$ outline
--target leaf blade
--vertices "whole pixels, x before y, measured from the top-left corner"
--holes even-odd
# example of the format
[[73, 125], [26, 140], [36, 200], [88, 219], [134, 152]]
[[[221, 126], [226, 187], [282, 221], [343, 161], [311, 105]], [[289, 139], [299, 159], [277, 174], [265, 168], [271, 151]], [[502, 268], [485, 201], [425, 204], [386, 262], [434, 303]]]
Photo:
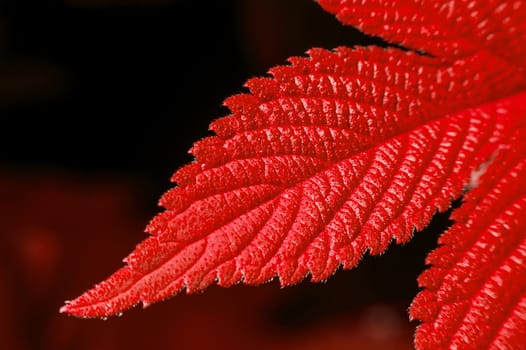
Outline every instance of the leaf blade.
[[[292, 65], [272, 70], [275, 79], [249, 81], [252, 94], [236, 96], [226, 102], [234, 114], [211, 124], [217, 135], [198, 142], [191, 151], [198, 160], [173, 175], [180, 185], [161, 198], [161, 203], [167, 210], [154, 218], [146, 229], [151, 235], [125, 259], [127, 265], [103, 282], [62, 308], [62, 312], [85, 317], [104, 317], [118, 313], [142, 301], [145, 306], [174, 295], [185, 289], [188, 293], [200, 290], [215, 282], [227, 286], [240, 282], [251, 284], [263, 283], [278, 275], [283, 286], [297, 283], [310, 273], [314, 282], [328, 278], [341, 263], [346, 268], [354, 267], [368, 248], [374, 255], [383, 252], [394, 237], [399, 242], [408, 241], [415, 227], [422, 228], [437, 208], [444, 211], [451, 199], [460, 195], [465, 181], [475, 166], [486, 159], [504, 138], [509, 128], [498, 114], [480, 114], [476, 110], [453, 113], [470, 104], [474, 105], [518, 89], [521, 81], [510, 67], [487, 56], [476, 56], [448, 65], [433, 59], [395, 50], [366, 49], [354, 50], [342, 48], [334, 52], [319, 50], [310, 51], [310, 59], [294, 58]], [[490, 63], [494, 70], [479, 73], [476, 79], [480, 93], [466, 93], [460, 82], [469, 81], [478, 67]], [[447, 97], [452, 89], [457, 93], [453, 99]], [[381, 63], [386, 66], [382, 73], [376, 67]]]

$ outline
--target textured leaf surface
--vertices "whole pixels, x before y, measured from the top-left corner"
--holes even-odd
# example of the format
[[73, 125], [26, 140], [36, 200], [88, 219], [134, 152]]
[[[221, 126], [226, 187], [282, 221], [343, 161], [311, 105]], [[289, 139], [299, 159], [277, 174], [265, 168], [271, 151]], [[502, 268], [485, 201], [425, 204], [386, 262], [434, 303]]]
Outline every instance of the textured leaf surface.
[[378, 35], [389, 41], [401, 44], [416, 51], [423, 51], [443, 59], [454, 59], [471, 55], [482, 50], [490, 52], [517, 66], [526, 67], [523, 44], [526, 40], [526, 23], [525, 19], [526, 3], [522, 1], [483, 0], [473, 1], [396, 0], [386, 2], [382, 0], [316, 0], [327, 11], [334, 14], [342, 23], [354, 26], [371, 35]]
[[[226, 286], [241, 282], [256, 284], [271, 280], [277, 273], [283, 286], [296, 283], [310, 273], [314, 281], [326, 280], [341, 263], [346, 268], [354, 267], [367, 248], [373, 255], [383, 252], [394, 237], [400, 243], [408, 240], [414, 228], [423, 229], [436, 209], [447, 210], [450, 199], [460, 195], [465, 180], [477, 164], [485, 160], [506, 136], [502, 131], [506, 117], [497, 113], [480, 115], [476, 109], [455, 113], [462, 104], [476, 105], [492, 96], [509, 94], [518, 83], [508, 66], [487, 56], [474, 56], [447, 66], [430, 58], [396, 50], [368, 49], [353, 50], [342, 48], [335, 52], [312, 50], [309, 58], [292, 58], [293, 65], [272, 69], [273, 78], [253, 79], [247, 83], [253, 93], [231, 97], [226, 103], [234, 114], [214, 122], [211, 127], [218, 135], [198, 142], [192, 149], [197, 161], [175, 173], [174, 180], [180, 185], [164, 195], [160, 202], [167, 210], [152, 221], [146, 230], [152, 234], [125, 260], [128, 265], [62, 310], [84, 316], [105, 316], [119, 312], [141, 301], [146, 305], [173, 295], [185, 288], [189, 292], [202, 289], [214, 282]], [[479, 67], [487, 65], [497, 68], [487, 74]], [[476, 93], [464, 86], [477, 84]], [[448, 97], [455, 88], [454, 99]]]
[[278, 276], [282, 285], [295, 284], [309, 275], [314, 282], [327, 279], [340, 266], [351, 269], [367, 251], [374, 255], [385, 251], [391, 241], [406, 242], [416, 230], [424, 228], [435, 211], [448, 209], [450, 201], [473, 187], [461, 209], [454, 213], [455, 225], [440, 239], [441, 246], [427, 258], [432, 267], [424, 272], [418, 281], [424, 289], [413, 302], [410, 316], [421, 321], [415, 343], [418, 349], [474, 348], [523, 349], [526, 343], [525, 240], [525, 149], [526, 83], [525, 74], [526, 5], [520, 1], [437, 1], [398, 0], [386, 3], [372, 0], [319, 0], [320, 5], [343, 22], [426, 55], [396, 49], [364, 48], [312, 49], [306, 57], [292, 57], [289, 65], [271, 69], [271, 77], [248, 80], [249, 93], [233, 96], [225, 102], [233, 114], [211, 123], [216, 135], [197, 142], [191, 151], [197, 160], [174, 174], [175, 187], [164, 195], [159, 203], [167, 210], [155, 217], [146, 228], [151, 235], [125, 259], [126, 265], [106, 280], [62, 308], [62, 312], [85, 317], [102, 317], [117, 314], [140, 302], [147, 305], [179, 293], [200, 291], [213, 283], [226, 287], [240, 282], [256, 285]]
[[[498, 152], [494, 161], [497, 166], [490, 167], [478, 187], [466, 196], [464, 205], [452, 215], [456, 222], [452, 228], [439, 239], [441, 246], [429, 255], [427, 262], [433, 266], [419, 277], [419, 284], [426, 288], [415, 299], [411, 307], [411, 316], [424, 321], [417, 330], [416, 343], [418, 349], [526, 349], [526, 178], [523, 174], [526, 170], [526, 130], [520, 128], [510, 140], [504, 152]], [[524, 120], [526, 113], [526, 96], [522, 95], [522, 100], [516, 100], [505, 109], [516, 118]]]

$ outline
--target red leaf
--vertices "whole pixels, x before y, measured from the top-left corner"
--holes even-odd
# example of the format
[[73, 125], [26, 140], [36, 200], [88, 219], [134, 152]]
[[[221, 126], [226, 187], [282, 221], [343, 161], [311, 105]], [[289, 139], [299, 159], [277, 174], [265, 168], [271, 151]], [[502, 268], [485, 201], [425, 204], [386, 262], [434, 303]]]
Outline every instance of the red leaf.
[[[233, 97], [225, 101], [234, 114], [211, 124], [217, 135], [198, 142], [192, 149], [197, 161], [177, 172], [173, 178], [180, 185], [164, 195], [160, 203], [168, 210], [154, 218], [146, 230], [153, 235], [139, 245], [126, 260], [127, 265], [104, 282], [63, 308], [63, 312], [90, 317], [116, 314], [141, 301], [146, 305], [171, 296], [184, 289], [188, 292], [201, 290], [215, 281], [223, 287], [237, 283], [260, 284], [278, 275], [283, 286], [296, 283], [310, 273], [314, 282], [327, 279], [341, 263], [345, 269], [353, 267], [368, 248], [373, 255], [383, 252], [394, 237], [399, 242], [408, 241], [414, 228], [423, 229], [436, 209], [447, 210], [451, 198], [458, 197], [467, 178], [476, 165], [487, 159], [504, 139], [513, 121], [498, 112], [482, 113], [477, 108], [454, 114], [461, 106], [476, 105], [492, 97], [512, 93], [520, 83], [509, 66], [487, 55], [478, 55], [450, 64], [441, 63], [434, 59], [394, 50], [341, 48], [336, 51], [310, 50], [310, 58], [291, 58], [293, 65], [274, 68], [271, 72], [274, 78], [252, 79], [248, 83], [252, 93]], [[486, 73], [482, 66], [491, 66], [495, 69]], [[477, 85], [476, 91], [464, 88]]]
[[64, 307], [60, 311], [84, 317], [101, 317], [116, 314], [140, 302], [147, 305], [180, 293], [201, 290], [215, 282], [224, 287], [238, 283], [259, 284], [278, 276], [282, 285], [295, 284], [309, 275], [314, 282], [327, 279], [340, 266], [352, 268], [367, 250], [373, 255], [384, 252], [392, 240], [406, 243], [415, 229], [422, 230], [436, 210], [446, 210], [452, 200], [473, 187], [461, 209], [454, 213], [455, 225], [440, 239], [441, 246], [430, 255], [427, 262], [433, 266], [418, 278], [423, 290], [411, 305], [411, 317], [422, 321], [415, 338], [418, 349], [474, 348], [523, 349], [526, 342], [526, 240], [525, 236], [526, 180], [522, 174], [526, 165], [526, 110], [525, 73], [526, 7], [521, 1], [458, 1], [394, 0], [389, 5], [377, 0], [319, 0], [320, 5], [346, 23], [425, 55], [395, 49], [363, 48], [358, 49], [310, 50], [306, 58], [292, 57], [289, 65], [271, 69], [271, 77], [248, 80], [249, 93], [235, 96], [225, 100], [233, 115], [216, 120], [210, 127], [217, 135], [197, 142], [191, 150], [197, 161], [177, 171], [172, 179], [179, 185], [166, 193], [159, 202], [167, 210], [154, 218], [146, 229], [151, 235], [125, 259], [126, 266]]
[[[478, 187], [466, 196], [464, 205], [454, 213], [455, 224], [438, 242], [442, 245], [428, 256], [427, 262], [433, 266], [419, 277], [419, 284], [426, 288], [415, 298], [410, 311], [412, 317], [424, 321], [417, 330], [416, 343], [418, 349], [526, 349], [526, 179], [523, 175], [526, 170], [526, 129], [518, 129], [504, 152], [499, 152], [494, 161], [497, 166], [490, 167]], [[523, 119], [526, 115], [525, 94], [521, 98], [511, 102], [508, 112], [517, 119]]]

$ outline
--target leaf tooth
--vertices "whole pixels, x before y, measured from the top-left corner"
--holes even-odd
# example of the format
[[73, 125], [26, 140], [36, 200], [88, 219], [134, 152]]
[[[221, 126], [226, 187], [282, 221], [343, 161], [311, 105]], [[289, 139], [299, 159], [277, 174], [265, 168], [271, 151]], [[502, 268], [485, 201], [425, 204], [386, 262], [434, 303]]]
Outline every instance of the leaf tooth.
[[283, 95], [280, 92], [279, 83], [275, 80], [271, 78], [267, 77], [250, 78], [244, 85], [249, 88], [251, 93], [258, 99], [258, 104], [271, 100], [278, 98]]
[[451, 267], [454, 263], [454, 258], [458, 256], [458, 254], [463, 250], [458, 250], [454, 247], [450, 245], [443, 245], [430, 252], [426, 258], [426, 264], [432, 265], [438, 268], [442, 268], [447, 269]]
[[173, 220], [174, 216], [173, 212], [169, 211], [166, 211], [159, 213], [152, 218], [144, 230], [154, 236], [159, 236], [157, 237], [171, 235], [172, 228], [171, 227], [171, 221]]
[[413, 300], [410, 307], [410, 316], [412, 320], [418, 319], [424, 322], [430, 322], [435, 320], [440, 310], [440, 306], [439, 306], [433, 293], [428, 290], [422, 290]]
[[[319, 65], [321, 69], [333, 69], [335, 65], [327, 64], [326, 65], [327, 61], [332, 61], [332, 57], [338, 55], [339, 51], [347, 49], [343, 47], [336, 48], [333, 52], [326, 49], [318, 47], [307, 49], [306, 53], [310, 56], [313, 61], [318, 62], [324, 62], [317, 65]], [[292, 63], [295, 65], [298, 60], [295, 56], [292, 59]]]
[[342, 264], [344, 269], [350, 269], [356, 266], [362, 258], [366, 250], [366, 246], [360, 236], [352, 242], [352, 244], [347, 245], [340, 248], [337, 254], [339, 260]]
[[[282, 65], [280, 66], [276, 66], [272, 68], [268, 71], [276, 81], [287, 81], [294, 77], [295, 75], [299, 74], [298, 70], [294, 69], [294, 67]], [[280, 90], [281, 92], [282, 88], [280, 85]]]
[[[333, 264], [334, 268], [338, 265], [330, 262], [330, 253], [329, 249], [330, 245], [325, 234], [321, 233], [316, 237], [300, 257], [300, 265], [306, 266], [311, 276], [312, 281], [318, 282], [327, 278], [327, 270], [330, 270], [329, 266]], [[328, 273], [328, 275], [332, 275], [333, 270]]]
[[[215, 282], [217, 282], [217, 276], [215, 271], [211, 271], [205, 274], [200, 271], [199, 272], [191, 270], [185, 274], [184, 279], [185, 283], [184, 283], [187, 294], [191, 294], [203, 290], [211, 285]], [[168, 291], [167, 295], [173, 294], [173, 291]]]
[[189, 185], [195, 183], [196, 176], [204, 170], [204, 164], [196, 162], [192, 162], [182, 167], [176, 171], [170, 180], [176, 183], [180, 186], [184, 186]]
[[243, 275], [241, 271], [238, 267], [235, 260], [229, 260], [219, 266], [216, 273], [218, 277], [217, 284], [223, 287], [228, 287], [236, 284], [243, 280]]
[[232, 137], [237, 133], [241, 131], [242, 126], [239, 120], [239, 118], [234, 115], [229, 115], [231, 116], [226, 116], [215, 120], [211, 123], [209, 129], [213, 131], [219, 137], [224, 140]]
[[[322, 60], [328, 59], [332, 54], [331, 52], [325, 49], [320, 48], [310, 51], [315, 54], [315, 57], [309, 54], [310, 57], [298, 56], [293, 56], [288, 58], [287, 61], [291, 64], [284, 67], [288, 70], [294, 71], [301, 75], [308, 73], [312, 71], [313, 61], [317, 60], [318, 63]], [[324, 53], [320, 55], [316, 55], [316, 51], [321, 51]], [[324, 64], [318, 64], [318, 66], [323, 68]], [[280, 78], [276, 77], [277, 80], [281, 80]]]
[[433, 265], [433, 268], [429, 268], [425, 270], [421, 273], [417, 279], [419, 287], [425, 287], [427, 290], [434, 291], [438, 290], [442, 283], [444, 277], [447, 272], [447, 269], [441, 268], [436, 265]]
[[226, 151], [223, 146], [224, 146], [224, 141], [218, 137], [214, 136], [210, 136], [203, 139], [194, 143], [193, 147], [188, 152], [195, 156], [198, 161], [203, 164], [206, 164], [207, 167], [214, 166], [224, 163], [228, 160], [228, 156]]
[[180, 212], [187, 208], [191, 204], [192, 198], [187, 195], [188, 191], [188, 188], [174, 187], [163, 194], [158, 202], [159, 206], [161, 206], [173, 212]]
[[310, 274], [310, 272], [307, 266], [299, 263], [296, 269], [292, 275], [287, 279], [289, 280], [284, 280], [280, 278], [281, 286], [288, 286], [296, 284], [302, 281], [307, 278]]
[[331, 254], [329, 251], [329, 255], [325, 263], [325, 268], [323, 271], [319, 271], [318, 270], [317, 275], [312, 274], [312, 281], [315, 282], [323, 282], [325, 281], [334, 274], [341, 265], [341, 263], [338, 258], [337, 260], [336, 254]]
[[226, 99], [223, 104], [231, 110], [231, 111], [236, 117], [241, 116], [241, 118], [248, 119], [247, 116], [252, 115], [257, 111], [257, 106], [259, 103], [259, 99], [256, 97], [250, 94], [243, 93], [234, 95]]
[[[276, 267], [277, 274], [279, 278], [281, 286], [288, 286], [292, 285], [296, 282], [294, 278], [297, 278], [296, 272], [298, 271], [298, 263], [296, 259], [292, 258], [287, 258], [283, 257], [277, 260]], [[306, 272], [299, 278], [304, 278], [308, 271], [304, 271]]]

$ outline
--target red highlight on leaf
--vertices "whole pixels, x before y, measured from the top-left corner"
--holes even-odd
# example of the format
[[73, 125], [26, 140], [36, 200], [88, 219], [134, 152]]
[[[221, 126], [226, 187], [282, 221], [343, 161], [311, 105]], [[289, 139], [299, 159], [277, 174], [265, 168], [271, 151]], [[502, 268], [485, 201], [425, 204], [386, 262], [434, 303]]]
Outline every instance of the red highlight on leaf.
[[352, 1], [320, 0], [320, 5], [344, 22], [428, 55], [391, 48], [338, 48], [334, 50], [311, 49], [306, 57], [291, 57], [288, 64], [270, 69], [270, 76], [248, 80], [249, 93], [233, 96], [224, 101], [232, 114], [210, 124], [216, 135], [198, 141], [190, 151], [197, 160], [177, 171], [172, 178], [178, 185], [164, 194], [159, 203], [166, 209], [147, 225], [148, 236], [125, 260], [126, 265], [104, 281], [66, 305], [60, 311], [83, 317], [103, 317], [115, 315], [141, 302], [146, 306], [185, 291], [192, 294], [214, 283], [225, 287], [240, 283], [257, 285], [278, 277], [281, 285], [291, 285], [309, 277], [313, 281], [325, 281], [340, 267], [353, 268], [366, 252], [380, 255], [392, 241], [407, 242], [415, 230], [423, 229], [436, 211], [448, 210], [451, 201], [473, 186], [462, 208], [455, 213], [456, 224], [441, 239], [440, 246], [427, 260], [433, 266], [418, 279], [423, 289], [411, 307], [411, 317], [421, 320], [415, 343], [418, 349], [479, 348], [520, 348], [525, 343], [526, 249], [524, 238], [524, 167], [526, 106], [524, 44], [526, 6], [516, 1], [427, 2], [396, 0], [389, 7], [372, 0]]

